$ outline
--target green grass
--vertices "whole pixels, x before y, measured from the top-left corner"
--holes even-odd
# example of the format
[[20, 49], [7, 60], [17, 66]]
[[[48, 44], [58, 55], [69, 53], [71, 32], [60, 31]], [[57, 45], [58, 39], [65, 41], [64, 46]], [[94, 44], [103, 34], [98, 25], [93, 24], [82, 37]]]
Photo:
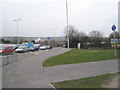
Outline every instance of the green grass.
[[[114, 73], [110, 74], [103, 75], [92, 77], [86, 78], [75, 80], [64, 81], [62, 82], [51, 83], [55, 88], [103, 88], [101, 86], [104, 84], [109, 84], [116, 75], [118, 75], [118, 73]], [[60, 89], [56, 89], [58, 90]]]
[[92, 49], [86, 49], [82, 50], [76, 49], [72, 49], [72, 50], [63, 54], [61, 54], [57, 56], [55, 56], [46, 60], [47, 61], [43, 62], [43, 66], [51, 66], [60, 65], [69, 64], [82, 63], [86, 62], [99, 61], [113, 59], [117, 59], [118, 55], [118, 51], [117, 54], [116, 58], [114, 55], [114, 51], [112, 50], [106, 50], [100, 49], [96, 50]]

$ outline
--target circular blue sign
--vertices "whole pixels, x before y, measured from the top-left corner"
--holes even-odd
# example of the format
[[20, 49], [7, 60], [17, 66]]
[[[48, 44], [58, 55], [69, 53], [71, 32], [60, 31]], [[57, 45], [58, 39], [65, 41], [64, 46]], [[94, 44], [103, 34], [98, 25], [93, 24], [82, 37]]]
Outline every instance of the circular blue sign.
[[116, 26], [114, 24], [112, 27], [113, 32], [114, 31], [116, 30]]
[[48, 40], [52, 39], [50, 38], [52, 37], [47, 37]]

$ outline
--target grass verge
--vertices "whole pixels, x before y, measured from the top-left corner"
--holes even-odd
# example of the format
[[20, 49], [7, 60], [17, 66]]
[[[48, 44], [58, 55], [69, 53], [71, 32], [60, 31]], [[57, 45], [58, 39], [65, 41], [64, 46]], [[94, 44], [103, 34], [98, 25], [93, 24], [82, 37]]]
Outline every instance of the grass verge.
[[92, 77], [86, 78], [75, 80], [64, 81], [62, 82], [50, 83], [56, 88], [58, 89], [56, 90], [59, 90], [59, 88], [102, 88], [102, 85], [105, 84], [109, 84], [112, 80], [112, 79], [118, 75], [118, 73], [111, 73], [113, 74], [108, 74]]
[[113, 59], [117, 59], [118, 57], [118, 52], [117, 50], [117, 54], [116, 58], [114, 55], [114, 51], [112, 50], [105, 50], [101, 49], [103, 50], [99, 49], [97, 50], [93, 49], [95, 50], [91, 49], [83, 49], [85, 50], [77, 49], [72, 49], [72, 50], [63, 54], [61, 54], [57, 56], [52, 57], [43, 62], [43, 66], [52, 66], [59, 65], [70, 64], [81, 63], [88, 62], [99, 61]]

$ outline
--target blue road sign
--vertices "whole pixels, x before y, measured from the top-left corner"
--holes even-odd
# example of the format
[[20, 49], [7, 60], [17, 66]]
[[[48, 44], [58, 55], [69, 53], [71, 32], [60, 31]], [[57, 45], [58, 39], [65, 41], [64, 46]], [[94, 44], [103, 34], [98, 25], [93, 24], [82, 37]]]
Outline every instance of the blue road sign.
[[48, 40], [52, 39], [50, 38], [52, 37], [47, 37]]
[[114, 24], [112, 27], [113, 32], [114, 31], [116, 30], [116, 26]]

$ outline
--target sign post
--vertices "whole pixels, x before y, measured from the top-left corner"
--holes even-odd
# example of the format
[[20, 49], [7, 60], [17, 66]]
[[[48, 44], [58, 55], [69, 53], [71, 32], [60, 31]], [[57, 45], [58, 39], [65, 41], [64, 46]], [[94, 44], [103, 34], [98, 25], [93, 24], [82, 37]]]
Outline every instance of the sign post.
[[47, 37], [48, 41], [47, 45], [48, 44], [49, 46], [50, 43], [49, 42], [51, 39], [51, 37]]
[[[115, 34], [116, 26], [114, 24], [111, 29], [112, 29], [113, 32], [114, 30], [114, 40], [115, 38]], [[116, 56], [116, 43], [114, 41], [114, 56]]]

